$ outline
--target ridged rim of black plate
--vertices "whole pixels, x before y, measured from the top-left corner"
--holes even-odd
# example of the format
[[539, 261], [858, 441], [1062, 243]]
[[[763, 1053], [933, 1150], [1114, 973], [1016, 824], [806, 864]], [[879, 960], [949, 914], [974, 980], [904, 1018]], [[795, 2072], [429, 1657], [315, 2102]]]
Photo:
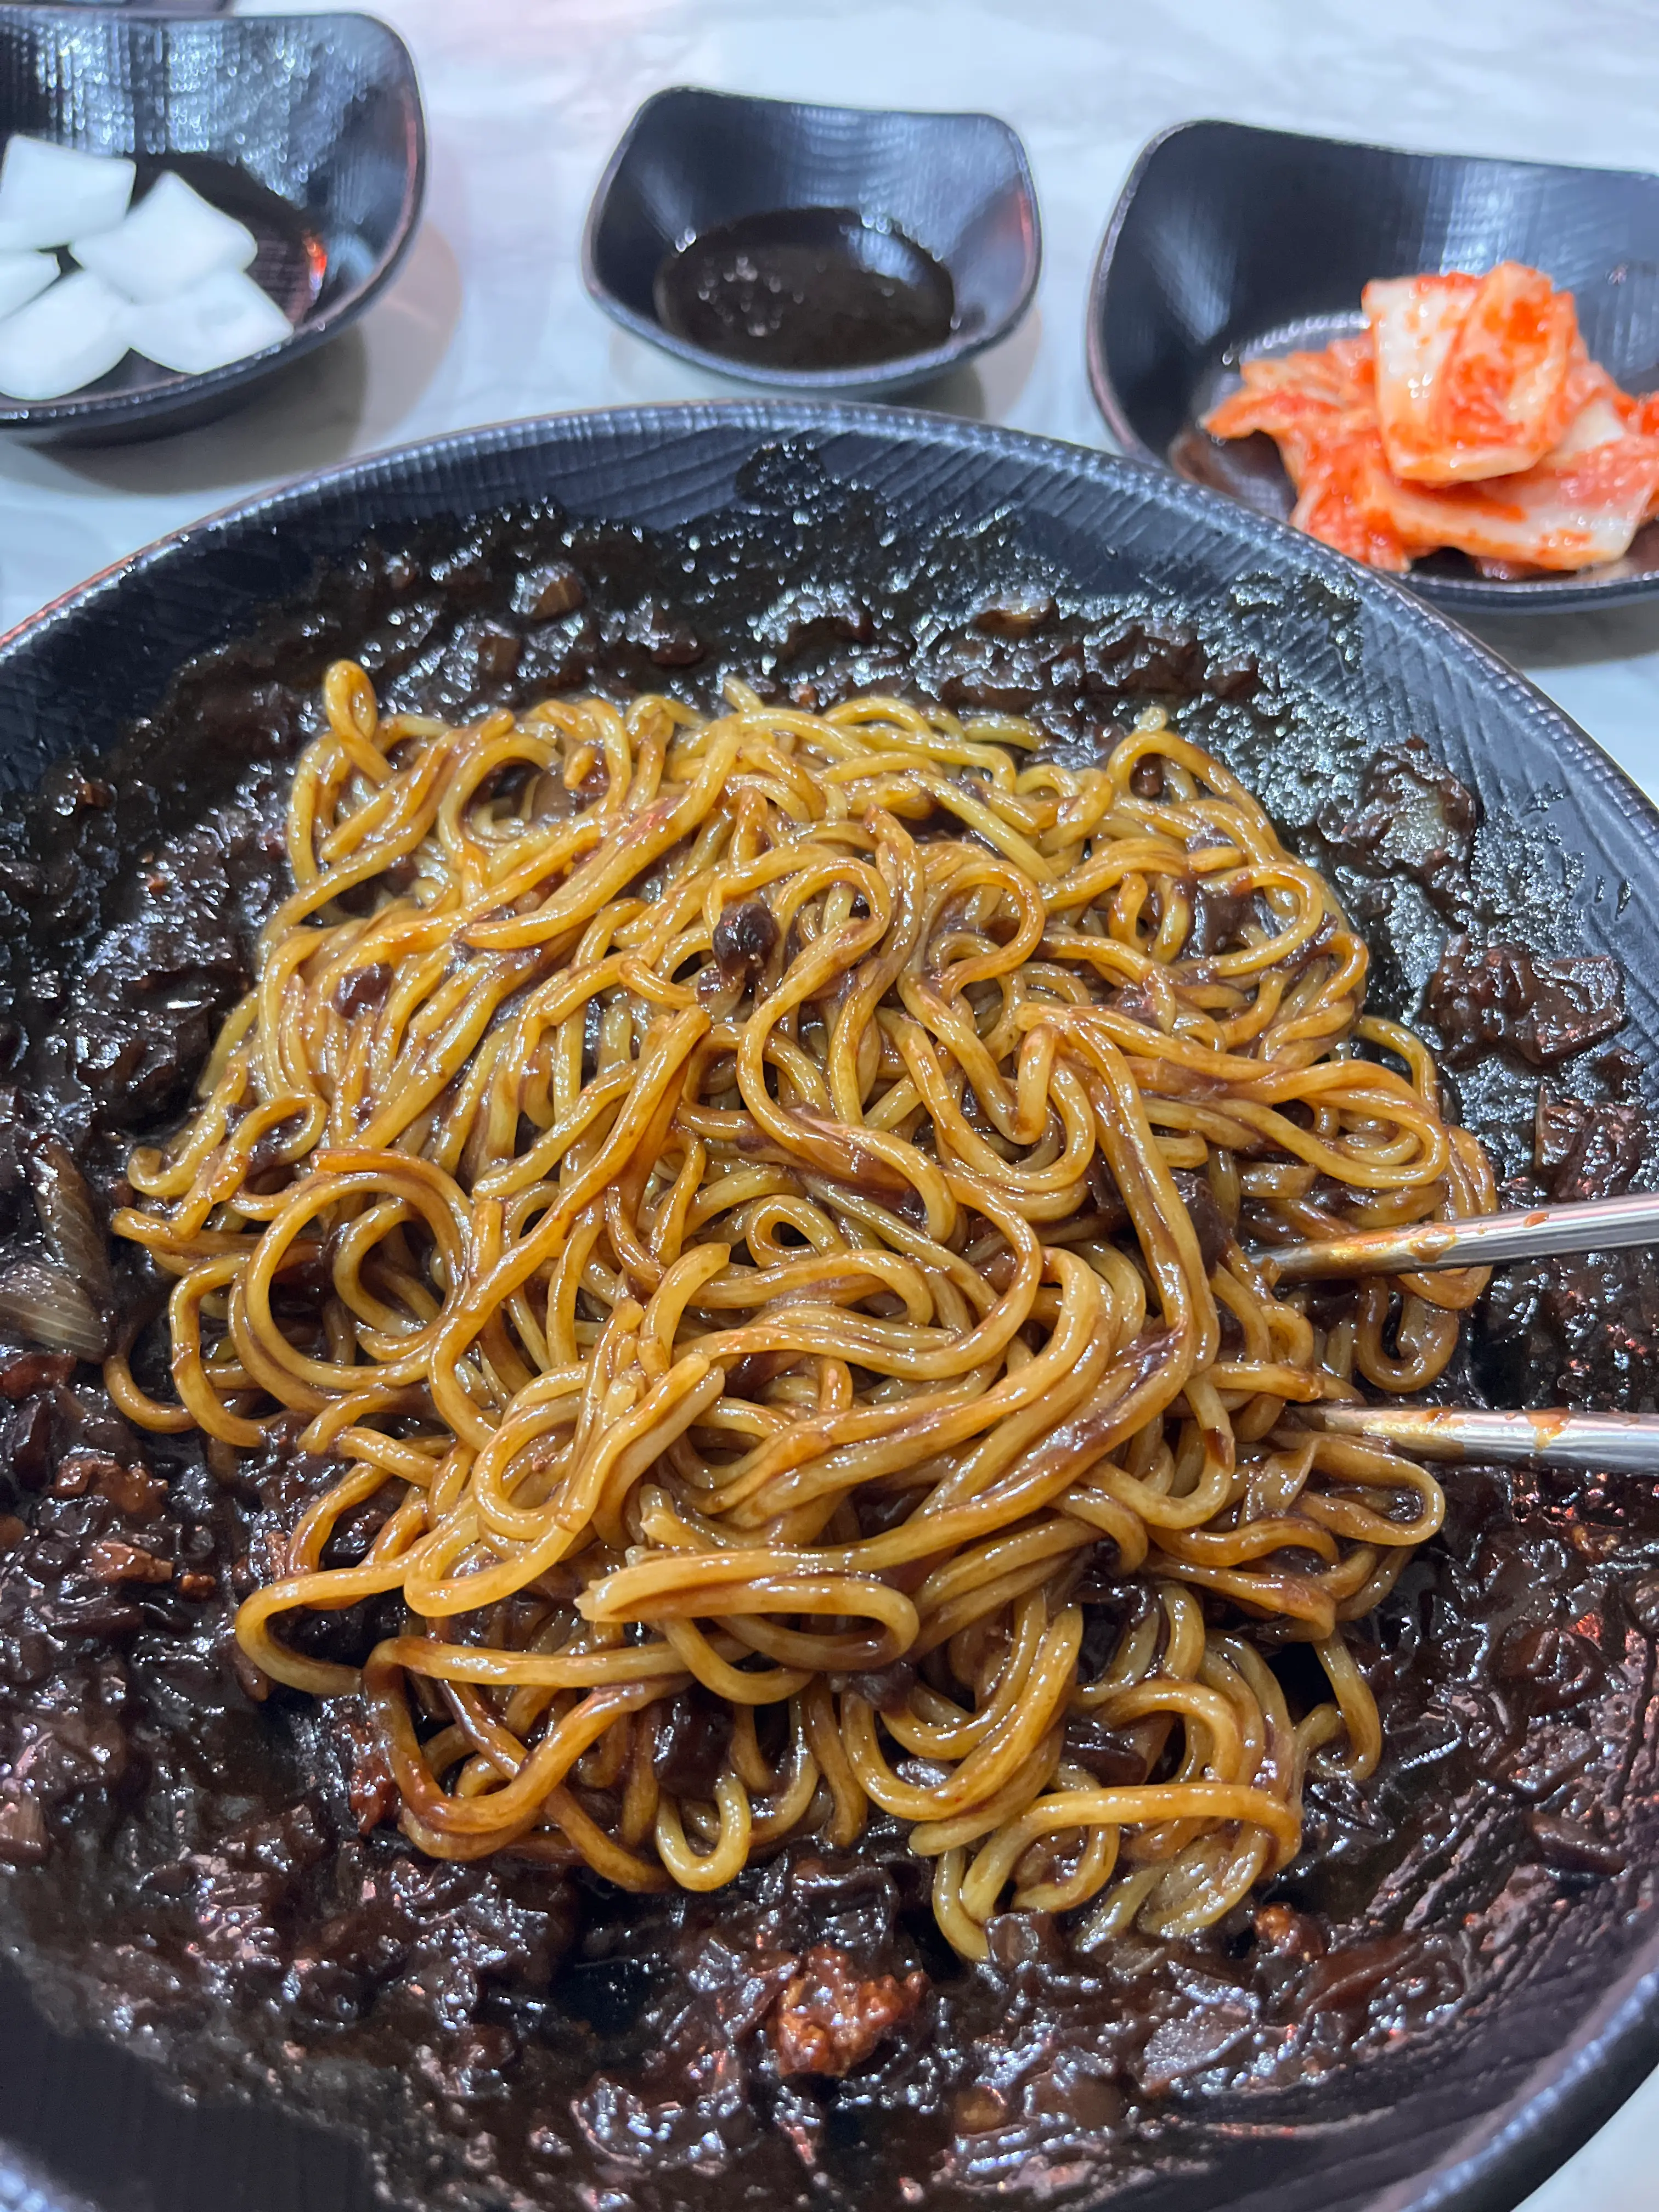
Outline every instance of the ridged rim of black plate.
[[[787, 100], [686, 84], [663, 87], [640, 105], [623, 131], [593, 191], [583, 227], [580, 259], [582, 279], [589, 295], [615, 322], [659, 349], [730, 380], [800, 395], [835, 395], [909, 387], [939, 378], [1011, 334], [1030, 312], [1043, 261], [1041, 212], [1024, 142], [1011, 125], [985, 111], [887, 109]], [[606, 285], [597, 267], [597, 238], [607, 202], [626, 157], [653, 112], [662, 101], [692, 93], [740, 107], [783, 109], [827, 116], [859, 115], [992, 124], [1005, 134], [1012, 152], [1031, 221], [1031, 252], [1019, 291], [1006, 314], [981, 332], [954, 336], [941, 346], [854, 368], [759, 370], [674, 335], [655, 319], [629, 307]]]
[[[161, 580], [169, 564], [207, 545], [268, 543], [288, 524], [343, 500], [364, 507], [356, 534], [373, 530], [368, 507], [416, 482], [468, 470], [479, 489], [471, 509], [448, 488], [428, 512], [486, 511], [501, 501], [500, 456], [568, 453], [573, 473], [585, 447], [629, 441], [636, 456], [661, 457], [660, 484], [669, 506], [675, 497], [677, 447], [683, 483], [701, 484], [708, 475], [686, 461], [701, 433], [751, 434], [757, 441], [791, 434], [854, 435], [889, 449], [903, 470], [945, 459], [947, 490], [955, 455], [965, 469], [975, 455], [1024, 463], [1029, 472], [1086, 490], [1093, 483], [1132, 501], [1141, 495], [1169, 518], [1171, 538], [1218, 538], [1279, 573], [1314, 577], [1378, 616], [1383, 633], [1413, 629], [1437, 662], [1480, 683], [1511, 722], [1530, 723], [1622, 822], [1632, 842], [1659, 860], [1659, 811], [1565, 714], [1516, 669], [1390, 578], [1366, 569], [1285, 526], [1147, 462], [938, 415], [881, 407], [742, 400], [555, 415], [464, 432], [377, 454], [270, 492], [178, 531], [78, 586], [0, 638], [0, 726], [8, 709], [28, 712], [27, 660], [134, 586]], [[1565, 2041], [1533, 2069], [1521, 2088], [1417, 2175], [1372, 2197], [1365, 2212], [1509, 2212], [1601, 2124], [1659, 2061], [1659, 1932], [1636, 1948], [1626, 1970]], [[27, 2157], [13, 2175], [43, 2212], [72, 2212], [71, 2199], [41, 2195], [39, 2166]], [[223, 635], [243, 635], [250, 625], [242, 611], [229, 616]], [[1497, 715], [1475, 738], [1487, 745], [1500, 736]], [[902, 486], [896, 480], [873, 487], [890, 497]]]
[[[61, 9], [104, 7], [132, 13], [159, 12], [158, 0], [52, 0], [52, 3]], [[210, 15], [222, 12], [228, 8], [231, 0], [173, 0], [164, 12], [182, 16]], [[33, 5], [36, 0], [9, 0], [12, 5]]]
[[[1109, 217], [1092, 265], [1085, 314], [1085, 353], [1089, 380], [1099, 412], [1126, 456], [1144, 460], [1186, 483], [1168, 459], [1142, 441], [1125, 414], [1106, 363], [1103, 340], [1104, 292], [1119, 238], [1147, 167], [1164, 144], [1194, 129], [1221, 127], [1264, 137], [1303, 138], [1310, 143], [1357, 148], [1403, 161], [1499, 159], [1476, 155], [1443, 155], [1360, 139], [1342, 139], [1243, 124], [1226, 118], [1191, 118], [1156, 134], [1139, 153]], [[1625, 605], [1659, 594], [1659, 573], [1588, 580], [1578, 575], [1506, 581], [1408, 572], [1399, 580], [1416, 596], [1449, 608], [1520, 618], [1540, 613]], [[1590, 168], [1581, 165], [1516, 161], [1504, 164], [1589, 176], [1650, 177], [1654, 173]], [[1337, 555], [1350, 568], [1364, 565]]]
[[56, 21], [70, 31], [83, 31], [100, 17], [136, 34], [161, 28], [179, 38], [211, 38], [231, 27], [306, 25], [323, 34], [331, 25], [364, 25], [385, 40], [396, 58], [408, 94], [412, 138], [401, 204], [392, 239], [365, 279], [305, 319], [285, 339], [214, 370], [175, 375], [170, 381], [145, 388], [21, 404], [0, 399], [0, 432], [95, 434], [104, 428], [125, 429], [139, 419], [195, 409], [313, 350], [334, 337], [369, 306], [401, 266], [418, 226], [425, 190], [426, 142], [424, 115], [413, 58], [399, 33], [379, 18], [362, 12], [341, 10], [314, 15], [234, 16], [223, 13], [179, 15], [153, 8], [153, 0], [112, 7], [42, 6], [15, 0], [0, 7], [0, 19], [17, 17], [39, 28]]

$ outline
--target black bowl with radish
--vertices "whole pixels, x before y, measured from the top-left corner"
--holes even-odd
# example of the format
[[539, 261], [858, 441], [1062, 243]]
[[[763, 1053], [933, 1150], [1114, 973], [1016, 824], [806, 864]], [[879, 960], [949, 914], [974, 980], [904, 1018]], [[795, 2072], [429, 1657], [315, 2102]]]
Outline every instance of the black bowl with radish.
[[225, 410], [252, 383], [333, 336], [366, 307], [397, 267], [417, 222], [423, 184], [424, 129], [412, 62], [397, 35], [371, 17], [350, 15], [188, 21], [29, 9], [0, 7], [0, 431], [36, 441], [113, 441], [179, 428]]

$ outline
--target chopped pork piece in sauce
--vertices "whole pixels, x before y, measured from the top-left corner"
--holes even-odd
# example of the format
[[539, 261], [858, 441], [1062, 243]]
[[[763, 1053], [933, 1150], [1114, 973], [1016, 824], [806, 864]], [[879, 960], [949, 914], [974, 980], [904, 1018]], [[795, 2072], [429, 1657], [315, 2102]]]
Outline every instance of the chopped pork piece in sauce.
[[889, 2031], [914, 2017], [927, 1989], [926, 1975], [915, 1971], [901, 1981], [890, 1974], [861, 1977], [845, 1952], [828, 1944], [815, 1945], [781, 1993], [772, 2017], [772, 2033], [781, 2074], [842, 2076], [869, 2057]]
[[1243, 388], [1211, 412], [1204, 427], [1223, 439], [1263, 432], [1274, 438], [1297, 495], [1292, 523], [1374, 568], [1399, 571], [1442, 547], [1463, 551], [1491, 576], [1573, 571], [1620, 558], [1644, 521], [1659, 509], [1659, 395], [1634, 400], [1584, 354], [1571, 295], [1557, 292], [1540, 273], [1507, 262], [1483, 278], [1461, 274], [1373, 282], [1364, 290], [1369, 331], [1316, 352], [1242, 363]]

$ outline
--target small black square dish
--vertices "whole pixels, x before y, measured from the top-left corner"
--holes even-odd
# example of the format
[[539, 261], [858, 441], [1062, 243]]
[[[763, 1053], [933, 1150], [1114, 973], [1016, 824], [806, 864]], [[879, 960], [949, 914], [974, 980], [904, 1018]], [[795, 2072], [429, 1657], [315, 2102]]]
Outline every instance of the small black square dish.
[[[1370, 279], [1455, 270], [1481, 273], [1508, 259], [1534, 266], [1573, 296], [1588, 354], [1634, 396], [1659, 386], [1659, 176], [1401, 150], [1205, 119], [1178, 126], [1153, 139], [1137, 161], [1107, 228], [1093, 272], [1087, 319], [1088, 372], [1099, 409], [1121, 446], [1277, 517], [1288, 517], [1295, 496], [1273, 442], [1263, 434], [1224, 442], [1200, 428], [1200, 419], [1238, 386], [1241, 358], [1318, 348], [1365, 329], [1359, 294]], [[1659, 593], [1659, 522], [1641, 527], [1624, 558], [1574, 574], [1486, 577], [1461, 553], [1441, 551], [1418, 562], [1401, 580], [1424, 596], [1455, 611], [1522, 614], [1612, 605]]]
[[1024, 149], [1012, 128], [989, 115], [831, 108], [678, 87], [653, 95], [635, 115], [596, 191], [583, 237], [582, 270], [591, 295], [621, 325], [681, 357], [718, 373], [801, 392], [848, 391], [874, 397], [927, 383], [1008, 334], [1029, 308], [1041, 263], [1036, 204]]
[[225, 410], [256, 380], [331, 338], [359, 314], [394, 272], [416, 229], [424, 185], [424, 125], [412, 60], [394, 32], [365, 15], [159, 19], [137, 12], [0, 8], [0, 147], [15, 133], [136, 161], [135, 205], [164, 170], [178, 173], [202, 196], [252, 231], [258, 251], [248, 274], [288, 316], [290, 335], [222, 366], [191, 374], [164, 368], [132, 350], [104, 377], [62, 398], [27, 403], [0, 393], [0, 429], [30, 441], [114, 442], [181, 428]]

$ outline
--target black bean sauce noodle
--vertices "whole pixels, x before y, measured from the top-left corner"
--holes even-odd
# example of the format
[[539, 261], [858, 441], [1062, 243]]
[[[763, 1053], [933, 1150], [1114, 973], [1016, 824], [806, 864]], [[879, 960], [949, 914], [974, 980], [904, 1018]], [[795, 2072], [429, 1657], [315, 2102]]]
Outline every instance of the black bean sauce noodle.
[[[1131, 1926], [1172, 1937], [1212, 1924], [1297, 1851], [1307, 1767], [1368, 1775], [1381, 1744], [1376, 1706], [1344, 1638], [1443, 1519], [1439, 1485], [1408, 1461], [1297, 1427], [1297, 1405], [1427, 1384], [1445, 1367], [1480, 1275], [1413, 1280], [1390, 1346], [1382, 1284], [1317, 1331], [1238, 1237], [1308, 1236], [1489, 1208], [1493, 1183], [1480, 1146], [1442, 1118], [1433, 1062], [1408, 1031], [1364, 1012], [1366, 952], [1330, 893], [1232, 775], [1151, 711], [1098, 770], [1031, 763], [1032, 728], [860, 696], [820, 715], [766, 704], [739, 682], [711, 721], [664, 696], [556, 701], [460, 726], [380, 713], [360, 668], [329, 672], [326, 730], [300, 761], [287, 825], [294, 890], [264, 930], [255, 987], [224, 1026], [185, 1128], [127, 1164], [138, 1202], [115, 1220], [169, 1274], [173, 1405], [157, 1404], [112, 1360], [111, 1395], [136, 1422], [256, 1451], [274, 1418], [302, 1417], [301, 1448], [341, 1463], [237, 1620], [242, 1650], [268, 1676], [318, 1697], [365, 1696], [411, 1840], [446, 1859], [527, 1849], [635, 1890], [716, 1890], [786, 1840], [852, 1844], [873, 1808], [906, 1822], [950, 1944], [980, 1960], [999, 1910], [1089, 1911], [1086, 1942]], [[358, 1669], [308, 1656], [285, 1626], [392, 1592], [404, 1620]], [[1102, 1662], [1085, 1662], [1079, 1583], [1103, 1559], [1148, 1596]], [[689, 1784], [659, 1757], [665, 1715], [695, 1687], [722, 1712], [721, 1754]], [[1297, 1718], [1240, 1619], [1312, 1644], [1331, 1693]], [[1139, 1776], [1103, 1786], [1069, 1740], [1088, 1722], [1126, 1734]], [[342, 1516], [376, 1503], [380, 1526], [360, 1565], [324, 1562]], [[283, 1328], [275, 1300], [298, 1271], [324, 1285], [311, 1331]]]

